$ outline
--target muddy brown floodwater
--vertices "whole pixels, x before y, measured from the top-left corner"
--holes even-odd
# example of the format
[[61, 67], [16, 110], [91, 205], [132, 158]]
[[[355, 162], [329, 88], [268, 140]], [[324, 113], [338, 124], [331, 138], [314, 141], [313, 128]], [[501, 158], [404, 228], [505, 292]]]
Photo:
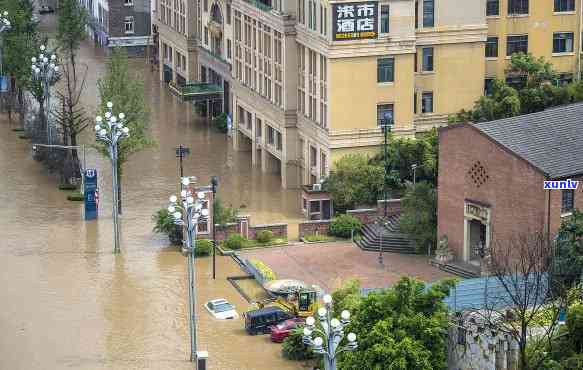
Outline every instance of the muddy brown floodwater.
[[[134, 60], [131, 67], [144, 78], [147, 102], [151, 108], [152, 133], [158, 142], [157, 148], [136, 154], [124, 167], [121, 255], [113, 256], [109, 163], [90, 150], [87, 154], [87, 166], [99, 169], [100, 212], [98, 221], [84, 222], [81, 204], [66, 201], [66, 192], [57, 190], [58, 180], [31, 158], [31, 143], [18, 138], [4, 115], [0, 119], [0, 369], [20, 370], [49, 369], [193, 369], [188, 360], [188, 325], [186, 319], [186, 259], [168, 244], [166, 238], [152, 233], [151, 213], [167, 204], [168, 196], [177, 191], [177, 164], [173, 148], [179, 144], [189, 145], [192, 153], [185, 162], [185, 174], [195, 175], [205, 182], [214, 174], [220, 177], [219, 197], [236, 206], [246, 205], [244, 212], [252, 215], [254, 222], [271, 222], [298, 219], [298, 196], [296, 192], [281, 190], [278, 176], [262, 174], [251, 168], [249, 153], [234, 152], [224, 135], [212, 131], [194, 113], [191, 105], [178, 102], [158, 81], [157, 77], [142, 60]], [[198, 347], [209, 352], [209, 368], [225, 370], [249, 369], [299, 369], [300, 365], [281, 359], [280, 345], [270, 343], [266, 336], [249, 337], [244, 334], [242, 320], [223, 322], [213, 321], [201, 305], [209, 298], [227, 297], [242, 312], [249, 306], [227, 280], [226, 276], [241, 275], [241, 269], [229, 258], [219, 256], [217, 280], [210, 279], [210, 258], [197, 260], [197, 277]], [[79, 57], [89, 67], [88, 87], [82, 97], [91, 117], [97, 104], [96, 80], [104, 71], [104, 53], [87, 43], [82, 46]], [[93, 142], [93, 134], [87, 130], [81, 140], [86, 143]]]

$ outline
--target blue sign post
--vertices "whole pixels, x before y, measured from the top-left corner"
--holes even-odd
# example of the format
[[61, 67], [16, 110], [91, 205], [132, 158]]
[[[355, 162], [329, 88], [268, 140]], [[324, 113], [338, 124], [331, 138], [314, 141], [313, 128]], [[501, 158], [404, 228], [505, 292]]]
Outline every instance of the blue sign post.
[[84, 183], [85, 205], [85, 220], [92, 220], [97, 218], [98, 212], [98, 200], [97, 177], [97, 173], [96, 169], [87, 169], [84, 173]]

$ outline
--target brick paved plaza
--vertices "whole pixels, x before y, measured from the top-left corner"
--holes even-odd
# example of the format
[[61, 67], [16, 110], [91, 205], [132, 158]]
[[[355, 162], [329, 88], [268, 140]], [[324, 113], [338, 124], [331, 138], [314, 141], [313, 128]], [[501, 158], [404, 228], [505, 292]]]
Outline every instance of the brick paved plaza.
[[445, 278], [454, 276], [430, 265], [426, 256], [383, 253], [384, 263], [381, 267], [378, 261], [378, 253], [363, 251], [349, 242], [336, 242], [305, 245], [292, 245], [280, 248], [265, 249], [242, 252], [241, 256], [245, 258], [256, 258], [262, 260], [274, 270], [279, 278], [289, 278], [301, 280], [307, 283], [318, 285], [329, 292], [341, 286], [344, 281], [355, 278], [360, 280], [362, 287], [369, 288], [387, 287], [393, 284], [403, 276], [412, 276], [426, 282], [432, 282]]

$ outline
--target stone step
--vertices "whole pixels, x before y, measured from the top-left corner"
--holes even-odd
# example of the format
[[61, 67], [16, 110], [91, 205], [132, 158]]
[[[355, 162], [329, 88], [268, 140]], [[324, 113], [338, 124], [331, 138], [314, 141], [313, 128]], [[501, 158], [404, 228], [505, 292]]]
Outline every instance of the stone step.
[[[415, 254], [416, 252], [414, 248], [410, 246], [385, 245], [383, 243], [382, 250], [384, 252], [388, 252], [406, 254]], [[373, 252], [378, 252], [379, 248], [378, 243], [376, 246], [368, 244], [362, 240], [358, 240], [357, 245], [363, 250]]]
[[436, 261], [431, 261], [432, 265], [436, 266], [443, 271], [448, 272], [455, 275], [463, 278], [467, 278], [467, 279], [480, 277], [480, 273], [472, 268], [459, 265], [461, 264], [452, 263], [448, 263], [444, 264]]

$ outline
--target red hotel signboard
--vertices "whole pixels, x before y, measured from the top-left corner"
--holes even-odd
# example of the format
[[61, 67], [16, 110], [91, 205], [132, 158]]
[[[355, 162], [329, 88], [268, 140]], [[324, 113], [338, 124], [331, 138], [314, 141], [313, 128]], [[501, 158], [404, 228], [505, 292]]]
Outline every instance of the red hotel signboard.
[[350, 40], [369, 39], [377, 38], [378, 34], [378, 1], [367, 1], [363, 2], [337, 3], [332, 5], [333, 19], [333, 31], [332, 33], [334, 41]]

